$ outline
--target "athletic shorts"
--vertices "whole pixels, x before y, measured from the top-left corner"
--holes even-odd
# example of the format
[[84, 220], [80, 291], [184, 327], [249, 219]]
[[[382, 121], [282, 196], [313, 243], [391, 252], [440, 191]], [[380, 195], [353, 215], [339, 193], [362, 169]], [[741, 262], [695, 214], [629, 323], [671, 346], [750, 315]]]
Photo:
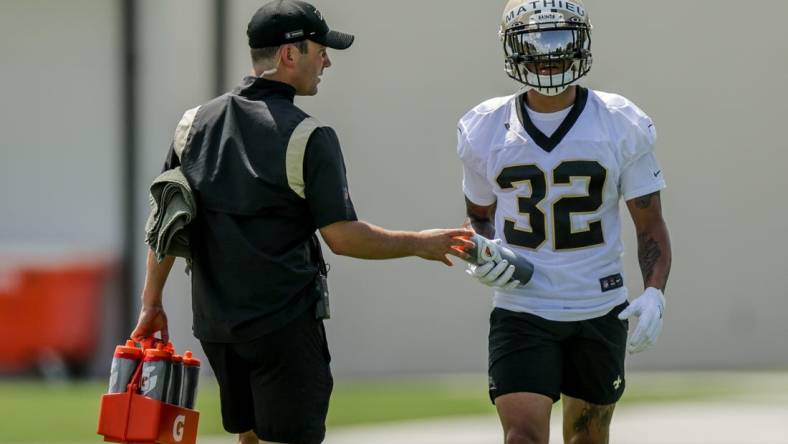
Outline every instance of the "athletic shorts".
[[323, 441], [325, 434], [325, 423], [333, 381], [329, 365], [330, 359], [323, 323], [315, 318], [314, 310], [310, 309], [294, 321], [282, 328], [253, 341], [234, 344], [201, 342], [219, 384], [223, 426], [229, 433], [241, 433], [253, 430], [261, 440], [293, 444], [317, 444]]
[[566, 322], [551, 321], [531, 314], [514, 312], [498, 308], [493, 309], [490, 320], [489, 351], [489, 393], [493, 404], [498, 396], [521, 392], [543, 394], [556, 402], [562, 394], [598, 405], [615, 404], [623, 394], [625, 387], [625, 370], [624, 366], [628, 328], [628, 321], [619, 320], [617, 316], [629, 303], [623, 303], [604, 316], [586, 321]]

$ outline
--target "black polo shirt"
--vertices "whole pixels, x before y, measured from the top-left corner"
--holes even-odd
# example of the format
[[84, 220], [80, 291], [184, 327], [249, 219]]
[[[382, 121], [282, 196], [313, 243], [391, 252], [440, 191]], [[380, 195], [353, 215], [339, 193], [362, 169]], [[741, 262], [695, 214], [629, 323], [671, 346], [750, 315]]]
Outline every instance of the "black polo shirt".
[[179, 162], [174, 149], [178, 134], [165, 164], [165, 170], [180, 165], [194, 191], [198, 207], [197, 217], [190, 225], [193, 258], [192, 279], [194, 334], [199, 339], [212, 342], [241, 342], [251, 340], [282, 327], [313, 306], [317, 296], [315, 282], [317, 274], [316, 255], [310, 245], [310, 239], [317, 229], [339, 221], [357, 220], [347, 185], [345, 164], [337, 137], [332, 128], [320, 127], [313, 132], [307, 143], [303, 164], [304, 198], [288, 186], [286, 153], [291, 134], [308, 115], [293, 104], [295, 90], [290, 85], [248, 76], [237, 89], [198, 107]]

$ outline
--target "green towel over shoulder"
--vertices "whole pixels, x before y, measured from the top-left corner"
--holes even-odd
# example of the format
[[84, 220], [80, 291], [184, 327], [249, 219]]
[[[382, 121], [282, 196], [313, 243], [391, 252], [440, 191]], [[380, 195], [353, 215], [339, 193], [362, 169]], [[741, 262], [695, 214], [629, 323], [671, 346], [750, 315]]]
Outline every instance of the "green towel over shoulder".
[[150, 188], [149, 201], [151, 209], [145, 228], [146, 234], [146, 242], [154, 252], [158, 261], [163, 261], [166, 256], [173, 256], [185, 258], [189, 263], [191, 258], [190, 240], [186, 228], [196, 215], [197, 207], [192, 190], [180, 167], [178, 167], [164, 172], [154, 180]]

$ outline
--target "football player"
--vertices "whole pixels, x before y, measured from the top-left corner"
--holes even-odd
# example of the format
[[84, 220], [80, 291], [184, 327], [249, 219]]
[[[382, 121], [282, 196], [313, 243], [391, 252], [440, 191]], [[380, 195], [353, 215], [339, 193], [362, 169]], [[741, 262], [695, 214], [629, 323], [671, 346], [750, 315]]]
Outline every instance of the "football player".
[[[614, 406], [625, 390], [625, 352], [636, 353], [654, 344], [661, 331], [665, 300], [663, 296], [672, 260], [668, 231], [661, 213], [660, 191], [665, 188], [664, 174], [654, 154], [656, 130], [651, 119], [630, 101], [619, 95], [591, 90], [575, 84], [592, 69], [591, 24], [582, 0], [510, 0], [505, 8], [500, 34], [505, 54], [505, 70], [511, 78], [525, 85], [525, 92], [486, 101], [469, 111], [459, 122], [458, 151], [464, 167], [463, 185], [470, 227], [491, 240], [490, 246], [504, 245], [533, 263], [535, 272], [525, 285], [513, 279], [514, 267], [503, 259], [469, 267], [469, 274], [494, 289], [494, 307], [490, 320], [489, 351], [489, 392], [503, 426], [506, 443], [548, 443], [551, 404], [562, 399], [565, 443], [607, 443]], [[637, 232], [639, 261], [646, 290], [629, 305], [623, 275], [619, 200], [625, 201]], [[627, 343], [628, 318], [639, 317], [637, 326]]]

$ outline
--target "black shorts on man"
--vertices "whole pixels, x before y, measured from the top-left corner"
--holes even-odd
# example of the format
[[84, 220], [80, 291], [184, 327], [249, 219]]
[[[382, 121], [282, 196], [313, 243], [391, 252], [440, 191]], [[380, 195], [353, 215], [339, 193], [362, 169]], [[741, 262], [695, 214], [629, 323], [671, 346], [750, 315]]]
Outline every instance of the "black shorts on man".
[[333, 381], [329, 365], [330, 359], [323, 322], [315, 318], [314, 310], [309, 310], [283, 328], [246, 343], [219, 343], [201, 342], [219, 384], [224, 429], [231, 433], [242, 433], [253, 430], [261, 440], [294, 444], [320, 444], [325, 437], [325, 423]]
[[520, 313], [494, 308], [490, 318], [489, 351], [489, 395], [494, 404], [497, 397], [507, 394], [524, 392], [542, 394], [557, 402], [562, 394], [598, 405], [615, 404], [623, 394], [625, 387], [625, 359], [628, 322], [620, 320], [616, 316], [629, 304], [625, 303], [616, 307], [603, 317], [583, 321], [567, 322], [550, 321], [528, 313]]

